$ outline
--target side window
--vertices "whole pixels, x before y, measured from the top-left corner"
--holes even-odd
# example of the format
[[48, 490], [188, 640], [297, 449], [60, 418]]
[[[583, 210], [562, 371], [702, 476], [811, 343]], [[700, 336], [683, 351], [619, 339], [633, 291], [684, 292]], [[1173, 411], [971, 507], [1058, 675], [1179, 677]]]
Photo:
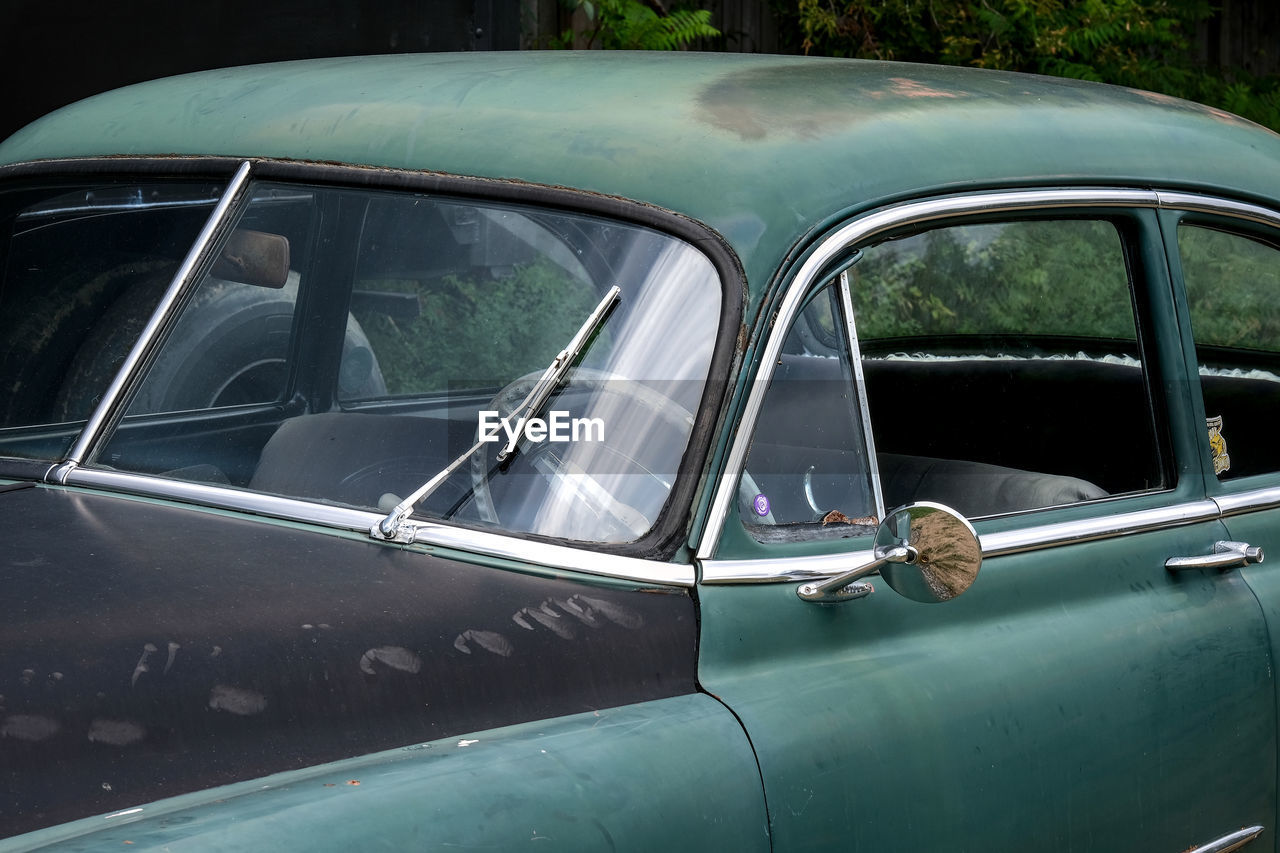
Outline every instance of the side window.
[[1152, 405], [1138, 333], [1124, 243], [1117, 225], [1103, 220], [1033, 220], [948, 226], [868, 246], [862, 261], [853, 268], [853, 297], [863, 358], [863, 367], [886, 507], [926, 499], [953, 506], [969, 517], [984, 517], [1162, 487]]
[[93, 411], [141, 331], [221, 193], [220, 184], [183, 182], [123, 183], [38, 187], [0, 193], [0, 455], [54, 460], [66, 452], [83, 422]]
[[[840, 335], [825, 337], [814, 306], [834, 302], [820, 294], [797, 319], [765, 399], [740, 492], [740, 515], [759, 540], [788, 534], [759, 532], [762, 527], [807, 521], [815, 531], [835, 521], [873, 524], [875, 482], [868, 482], [862, 448], [870, 443], [885, 510], [921, 499], [946, 504], [971, 517], [992, 516], [1164, 487], [1152, 403], [1143, 357], [1125, 244], [1118, 224], [1103, 220], [1027, 220], [949, 226], [901, 235], [862, 247], [862, 256], [848, 271], [871, 442], [863, 441], [863, 420]], [[797, 375], [812, 384], [820, 371], [826, 385], [797, 383]], [[754, 489], [769, 500], [755, 503]]]
[[762, 542], [793, 537], [839, 537], [864, 532], [866, 526], [878, 523], [861, 410], [858, 398], [839, 283], [834, 281], [812, 296], [793, 322], [767, 388], [739, 487], [739, 515], [749, 531]]
[[1178, 229], [1178, 243], [1207, 417], [1206, 434], [1219, 480], [1280, 470], [1280, 445], [1276, 442], [1271, 418], [1280, 396], [1280, 248], [1262, 239], [1184, 222]]
[[[217, 409], [241, 405], [279, 403], [285, 398], [289, 376], [290, 344], [303, 270], [309, 265], [309, 234], [315, 211], [311, 194], [259, 188], [238, 225], [193, 294], [169, 339], [147, 374], [127, 413], [134, 415]], [[348, 338], [359, 336], [359, 328], [348, 329]], [[368, 384], [377, 378], [361, 377]]]

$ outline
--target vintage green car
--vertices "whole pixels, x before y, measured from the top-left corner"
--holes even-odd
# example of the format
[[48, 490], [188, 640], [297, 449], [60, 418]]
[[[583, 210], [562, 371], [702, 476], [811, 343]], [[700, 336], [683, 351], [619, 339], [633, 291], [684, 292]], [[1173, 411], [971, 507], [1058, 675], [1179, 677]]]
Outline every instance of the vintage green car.
[[0, 144], [0, 840], [0, 850], [439, 849], [1190, 851], [1277, 849], [1277, 664], [1280, 660], [1280, 580], [1262, 558], [1280, 529], [1280, 137], [1227, 113], [1149, 93], [1070, 81], [962, 69], [787, 57], [526, 52], [327, 60], [225, 70], [147, 83], [90, 99], [44, 118]]

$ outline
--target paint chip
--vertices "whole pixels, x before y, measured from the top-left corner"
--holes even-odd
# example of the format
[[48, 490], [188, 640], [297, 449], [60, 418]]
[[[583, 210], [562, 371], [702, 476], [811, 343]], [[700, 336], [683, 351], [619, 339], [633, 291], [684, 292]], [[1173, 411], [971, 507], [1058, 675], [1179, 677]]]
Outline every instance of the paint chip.
[[406, 648], [397, 646], [383, 646], [367, 650], [362, 656], [359, 663], [360, 669], [368, 675], [376, 675], [375, 662], [379, 663], [396, 670], [412, 673], [417, 673], [421, 670], [422, 662], [420, 657]]
[[213, 710], [223, 710], [239, 716], [247, 716], [259, 713], [266, 709], [267, 703], [266, 697], [256, 691], [225, 685], [217, 685], [212, 689], [208, 705]]
[[469, 643], [473, 642], [485, 650], [502, 657], [509, 657], [514, 651], [514, 647], [506, 637], [496, 632], [472, 629], [463, 632], [455, 640], [454, 646], [460, 651], [467, 654], [471, 654]]
[[125, 746], [133, 744], [146, 738], [146, 727], [132, 721], [97, 718], [91, 721], [88, 736], [88, 741], [115, 746]]
[[45, 716], [17, 714], [8, 716], [0, 730], [0, 737], [12, 738], [26, 742], [37, 742], [45, 740], [54, 735], [62, 728], [56, 720]]

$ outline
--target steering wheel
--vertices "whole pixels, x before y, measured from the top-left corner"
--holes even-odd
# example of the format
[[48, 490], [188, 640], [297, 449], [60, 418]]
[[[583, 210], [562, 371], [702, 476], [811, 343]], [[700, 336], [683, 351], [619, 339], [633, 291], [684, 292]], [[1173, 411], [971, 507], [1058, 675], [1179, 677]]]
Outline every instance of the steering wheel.
[[[504, 473], [498, 473], [497, 453], [507, 444], [505, 431], [471, 457], [471, 482], [476, 512], [486, 522], [528, 532], [598, 541], [634, 541], [650, 529], [671, 488], [673, 474], [656, 469], [656, 462], [669, 469], [671, 456], [661, 448], [677, 446], [683, 451], [693, 424], [693, 415], [678, 403], [642, 382], [626, 379], [606, 371], [578, 367], [570, 374], [568, 390], [559, 394], [560, 405], [577, 395], [590, 396], [593, 404], [588, 415], [602, 412], [625, 417], [621, 422], [605, 422], [602, 439], [589, 457], [592, 468], [607, 464], [610, 476], [603, 481], [582, 468], [572, 452], [572, 444], [523, 439]], [[522, 376], [506, 385], [487, 406], [504, 418], [523, 402], [543, 373], [539, 371]], [[501, 477], [534, 473], [536, 478], [512, 478], [523, 488], [496, 489]], [[606, 483], [626, 483], [625, 492], [612, 493]], [[531, 514], [522, 524], [515, 517], [520, 510]], [[540, 521], [551, 521], [555, 529], [541, 529]], [[548, 406], [538, 416], [548, 418]], [[607, 405], [608, 398], [616, 398], [614, 406]], [[629, 476], [616, 479], [615, 471]]]

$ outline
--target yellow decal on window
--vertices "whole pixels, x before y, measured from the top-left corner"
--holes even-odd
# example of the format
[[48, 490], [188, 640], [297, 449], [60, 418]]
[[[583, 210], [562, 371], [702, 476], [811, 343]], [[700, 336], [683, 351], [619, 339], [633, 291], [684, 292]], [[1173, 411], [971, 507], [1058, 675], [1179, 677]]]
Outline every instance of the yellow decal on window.
[[1219, 416], [1206, 419], [1215, 475], [1221, 475], [1230, 469], [1231, 461], [1227, 449], [1225, 439], [1222, 434], [1223, 418]]

